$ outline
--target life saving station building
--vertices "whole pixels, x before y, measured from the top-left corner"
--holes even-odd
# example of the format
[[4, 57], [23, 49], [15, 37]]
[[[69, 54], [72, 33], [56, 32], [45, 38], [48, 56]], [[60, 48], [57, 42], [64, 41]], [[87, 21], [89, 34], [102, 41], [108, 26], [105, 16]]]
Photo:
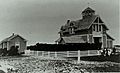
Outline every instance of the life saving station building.
[[6, 47], [7, 50], [11, 50], [9, 49], [13, 46], [17, 47], [16, 46], [18, 47], [18, 53], [24, 53], [27, 48], [26, 44], [27, 46], [27, 40], [25, 39], [21, 36], [17, 34], [15, 34], [13, 33], [12, 35], [6, 38], [0, 42], [0, 47], [1, 49], [5, 49]]
[[55, 41], [55, 42], [59, 44], [74, 43], [102, 43], [102, 47], [100, 48], [112, 48], [113, 46], [113, 41], [114, 39], [106, 32], [109, 30], [105, 23], [104, 22], [99, 15], [96, 15], [95, 10], [91, 9], [93, 8], [88, 7], [84, 10], [83, 10], [81, 14], [82, 14], [82, 19], [74, 20], [76, 21], [67, 20], [66, 24], [62, 26], [61, 27], [60, 32], [59, 30], [60, 37], [59, 39]]

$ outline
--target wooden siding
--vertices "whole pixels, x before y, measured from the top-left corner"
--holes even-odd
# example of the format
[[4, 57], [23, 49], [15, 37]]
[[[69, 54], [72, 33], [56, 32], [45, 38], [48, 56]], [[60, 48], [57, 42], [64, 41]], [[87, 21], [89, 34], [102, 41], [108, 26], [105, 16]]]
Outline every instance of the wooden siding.
[[89, 43], [93, 43], [93, 35], [89, 35]]
[[15, 46], [15, 43], [18, 42], [20, 43], [19, 50], [19, 54], [20, 52], [24, 52], [24, 51], [26, 48], [26, 40], [25, 42], [22, 38], [18, 37], [13, 38], [15, 39], [10, 40], [9, 47], [14, 46]]
[[107, 46], [107, 38], [105, 34], [103, 36], [103, 48], [106, 48]]

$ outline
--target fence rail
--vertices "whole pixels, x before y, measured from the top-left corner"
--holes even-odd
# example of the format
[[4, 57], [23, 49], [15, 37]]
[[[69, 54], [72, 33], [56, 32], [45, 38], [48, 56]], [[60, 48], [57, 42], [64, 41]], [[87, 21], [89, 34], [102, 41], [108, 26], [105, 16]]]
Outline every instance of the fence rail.
[[[53, 51], [55, 52], [51, 51], [37, 51], [29, 50], [25, 50], [25, 54], [28, 55], [42, 56], [56, 57], [78, 57], [78, 51]], [[88, 56], [99, 55], [99, 50], [90, 50], [86, 51], [80, 51], [80, 56]]]

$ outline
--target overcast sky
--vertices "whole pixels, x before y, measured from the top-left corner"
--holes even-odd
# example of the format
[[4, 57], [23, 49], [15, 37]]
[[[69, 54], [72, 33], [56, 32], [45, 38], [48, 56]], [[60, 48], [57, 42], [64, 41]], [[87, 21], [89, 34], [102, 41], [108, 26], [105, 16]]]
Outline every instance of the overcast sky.
[[[110, 29], [108, 33], [114, 38], [115, 38], [114, 44], [120, 44], [120, 34], [119, 30], [120, 26], [119, 21], [119, 0], [0, 0], [0, 41], [9, 36], [12, 35], [13, 32], [18, 34], [22, 36], [26, 39], [28, 40], [28, 45], [33, 44], [37, 43], [35, 42], [46, 43], [54, 43], [55, 40], [59, 38], [59, 34], [58, 34], [60, 27], [66, 23], [67, 19], [73, 20], [77, 20], [81, 18], [81, 12], [86, 8], [89, 6], [95, 10], [97, 14], [99, 14], [102, 19], [106, 24], [106, 26]], [[88, 2], [90, 3], [88, 6]]]

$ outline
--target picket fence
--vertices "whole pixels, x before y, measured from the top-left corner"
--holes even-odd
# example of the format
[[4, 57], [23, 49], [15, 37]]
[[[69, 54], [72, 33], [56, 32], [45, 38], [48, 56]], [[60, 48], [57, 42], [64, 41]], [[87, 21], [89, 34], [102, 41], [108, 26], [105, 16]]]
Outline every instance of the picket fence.
[[[28, 55], [42, 56], [49, 57], [78, 57], [78, 55], [80, 55], [80, 57], [85, 56], [91, 56], [96, 55], [100, 55], [99, 50], [94, 50], [80, 51], [81, 52], [77, 51], [39, 51], [29, 50], [25, 50], [25, 54]], [[79, 54], [79, 53], [80, 53], [81, 54]]]

